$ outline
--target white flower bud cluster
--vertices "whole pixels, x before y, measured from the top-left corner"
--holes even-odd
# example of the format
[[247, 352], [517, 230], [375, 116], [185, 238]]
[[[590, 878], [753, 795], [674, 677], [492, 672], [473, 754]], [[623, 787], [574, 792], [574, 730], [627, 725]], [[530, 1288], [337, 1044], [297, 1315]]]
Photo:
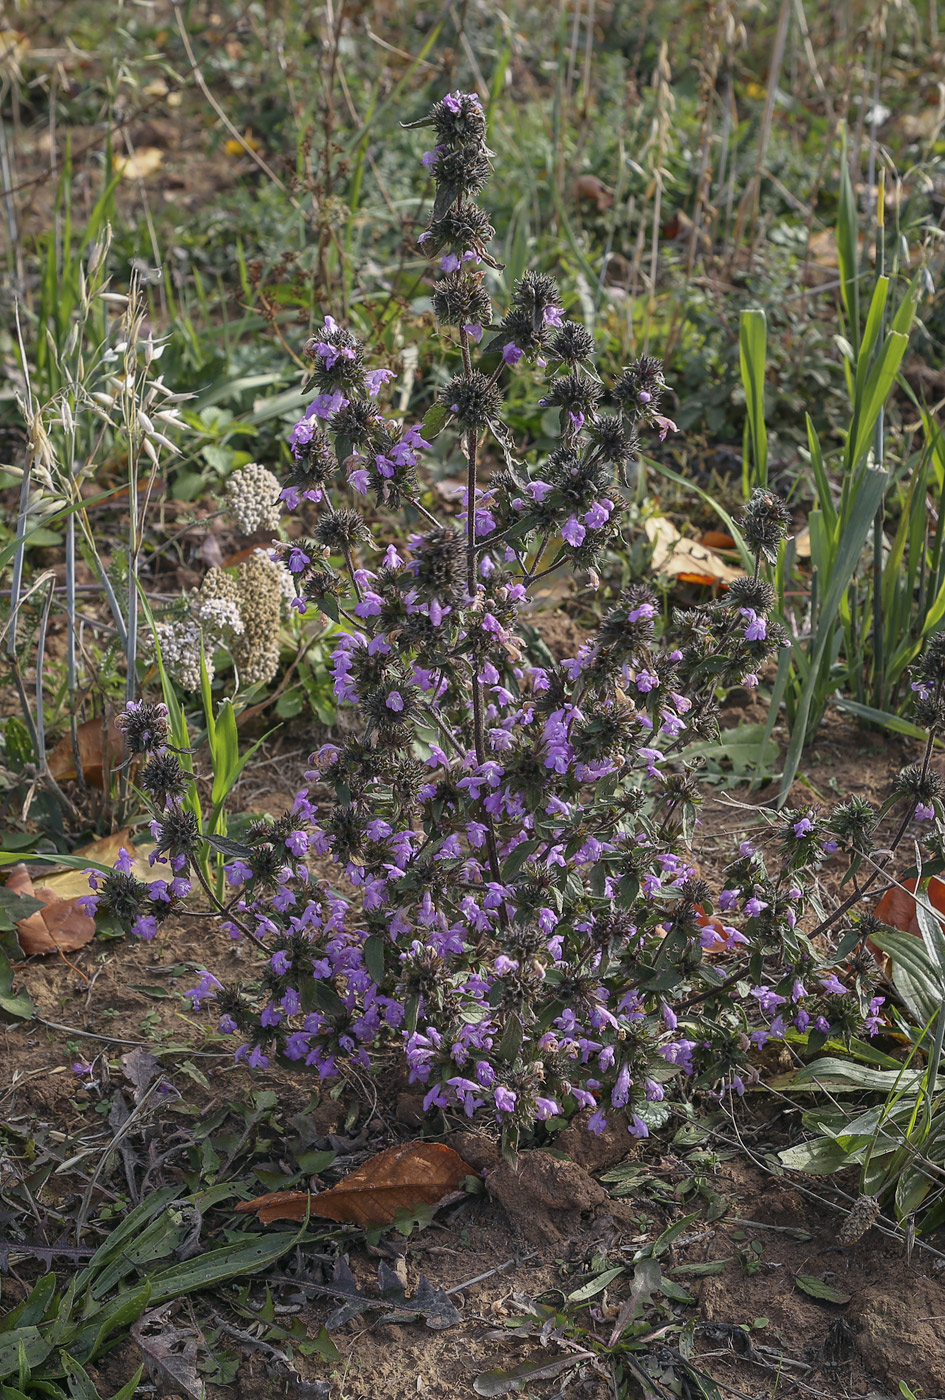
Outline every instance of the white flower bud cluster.
[[243, 534], [251, 534], [262, 528], [273, 530], [278, 526], [281, 510], [279, 481], [270, 471], [258, 463], [250, 463], [232, 473], [226, 482], [224, 496], [224, 507]]
[[282, 574], [287, 571], [282, 566], [271, 561], [265, 551], [257, 550], [238, 566], [236, 583], [240, 597], [240, 612], [245, 630], [230, 649], [243, 684], [268, 683], [278, 670], [279, 652], [278, 629], [286, 594]]
[[197, 691], [200, 686], [201, 639], [209, 679], [214, 675], [213, 653], [221, 644], [230, 651], [242, 686], [269, 682], [279, 669], [279, 623], [287, 602], [297, 594], [291, 573], [283, 564], [271, 561], [265, 550], [256, 550], [238, 566], [236, 578], [220, 568], [211, 568], [190, 600], [190, 617], [156, 623], [156, 632], [166, 670], [187, 691]]
[[242, 635], [244, 628], [241, 612], [241, 594], [237, 581], [223, 569], [215, 567], [208, 571], [191, 602], [192, 615], [203, 626], [206, 638], [216, 644], [228, 644], [232, 635]]
[[[198, 691], [200, 686], [201, 627], [192, 618], [179, 621], [157, 622], [155, 629], [163, 663], [167, 673], [187, 691]], [[211, 680], [214, 672], [212, 653], [205, 650], [206, 667]]]

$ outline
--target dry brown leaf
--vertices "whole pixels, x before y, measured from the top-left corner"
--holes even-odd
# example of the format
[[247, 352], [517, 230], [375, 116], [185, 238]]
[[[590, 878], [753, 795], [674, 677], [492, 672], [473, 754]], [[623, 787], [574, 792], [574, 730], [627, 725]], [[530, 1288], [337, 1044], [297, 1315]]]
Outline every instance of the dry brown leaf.
[[[121, 737], [114, 728], [111, 715], [86, 721], [77, 727], [77, 744], [85, 781], [92, 786], [102, 789], [116, 764], [121, 761], [122, 751]], [[48, 768], [51, 775], [57, 782], [69, 781], [77, 778], [71, 734], [66, 733], [48, 756]]]
[[236, 1205], [236, 1211], [255, 1212], [262, 1223], [267, 1224], [280, 1219], [303, 1220], [309, 1207], [312, 1216], [363, 1226], [391, 1224], [398, 1208], [413, 1209], [420, 1204], [435, 1205], [460, 1187], [466, 1176], [476, 1173], [454, 1150], [443, 1144], [411, 1142], [386, 1149], [349, 1174], [329, 1190], [315, 1194], [298, 1191], [273, 1192]]
[[728, 564], [713, 550], [697, 541], [683, 537], [673, 523], [663, 517], [651, 517], [644, 523], [647, 536], [654, 546], [652, 564], [653, 572], [683, 581], [713, 586], [726, 585], [734, 579], [746, 576], [741, 569]]
[[[14, 866], [6, 882], [6, 887], [15, 893], [30, 896], [43, 902], [45, 907], [17, 923], [17, 939], [25, 956], [43, 955], [54, 952], [71, 952], [85, 945], [95, 936], [95, 921], [78, 906], [77, 899], [63, 900], [52, 890], [47, 887], [34, 888], [32, 879], [24, 864]], [[86, 883], [86, 894], [90, 892]]]
[[725, 532], [716, 530], [707, 530], [700, 537], [698, 543], [712, 550], [734, 550], [735, 542], [732, 536]]
[[603, 183], [598, 176], [591, 173], [586, 173], [581, 175], [575, 180], [574, 191], [577, 201], [596, 203], [598, 209], [601, 213], [614, 204], [614, 197], [612, 193]]
[[114, 169], [121, 179], [143, 179], [157, 172], [163, 163], [164, 153], [158, 147], [144, 146], [139, 148], [131, 155], [115, 154], [114, 159]]
[[[916, 878], [912, 877], [887, 890], [879, 900], [873, 911], [875, 917], [888, 926], [916, 936], [922, 937], [917, 915], [917, 907], [915, 898]], [[933, 876], [928, 883], [925, 893], [928, 903], [936, 910], [945, 928], [945, 882]], [[869, 939], [867, 945], [880, 966], [888, 969], [890, 956], [882, 951]]]

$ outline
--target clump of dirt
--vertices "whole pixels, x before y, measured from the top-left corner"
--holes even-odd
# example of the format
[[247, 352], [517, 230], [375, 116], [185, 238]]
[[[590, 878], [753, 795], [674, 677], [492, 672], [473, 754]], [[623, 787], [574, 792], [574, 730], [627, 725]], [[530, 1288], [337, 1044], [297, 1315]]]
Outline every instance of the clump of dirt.
[[486, 1175], [486, 1187], [489, 1193], [503, 1205], [515, 1231], [528, 1239], [541, 1244], [557, 1243], [563, 1238], [571, 1238], [580, 1230], [580, 1216], [607, 1201], [607, 1193], [579, 1163], [555, 1157], [543, 1151], [530, 1151], [521, 1155], [514, 1165], [503, 1160]]
[[890, 1287], [888, 1279], [881, 1284], [863, 1289], [851, 1302], [847, 1322], [853, 1331], [856, 1347], [864, 1364], [872, 1374], [884, 1379], [891, 1389], [902, 1379], [907, 1379], [912, 1388], [923, 1394], [945, 1394], [945, 1335], [942, 1328], [943, 1287], [941, 1282], [915, 1277], [905, 1295]]

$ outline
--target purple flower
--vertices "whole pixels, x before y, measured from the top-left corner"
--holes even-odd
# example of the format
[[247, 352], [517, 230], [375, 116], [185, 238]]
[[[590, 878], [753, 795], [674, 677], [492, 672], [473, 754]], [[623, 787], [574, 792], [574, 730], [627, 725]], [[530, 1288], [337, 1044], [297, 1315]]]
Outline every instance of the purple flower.
[[471, 323], [462, 327], [470, 340], [477, 344], [481, 342], [483, 335], [483, 328], [480, 324]]
[[813, 823], [809, 818], [805, 817], [793, 824], [793, 830], [794, 834], [797, 839], [802, 839], [808, 835], [813, 829]]
[[819, 978], [821, 985], [826, 993], [837, 995], [846, 995], [848, 989], [840, 982], [835, 973], [831, 973], [824, 977]]
[[515, 1110], [517, 1097], [515, 1092], [502, 1085], [499, 1085], [494, 1088], [493, 1095], [497, 1111], [510, 1113]]
[[386, 699], [386, 707], [395, 712], [402, 712], [404, 708], [404, 702], [399, 692], [395, 690], [389, 693]]
[[935, 815], [934, 809], [932, 805], [919, 802], [916, 806], [913, 816], [916, 821], [929, 821], [934, 819]]
[[509, 342], [504, 347], [502, 353], [502, 357], [505, 363], [510, 366], [516, 365], [522, 357], [523, 351], [513, 342]]
[[307, 833], [301, 830], [293, 830], [285, 840], [285, 846], [295, 857], [300, 858], [305, 854], [309, 846], [309, 839]]
[[193, 1000], [194, 1009], [199, 1009], [201, 1002], [206, 999], [214, 998], [219, 990], [223, 990], [223, 985], [213, 974], [205, 970], [201, 974], [199, 984], [183, 994]]
[[571, 516], [562, 528], [561, 531], [562, 538], [570, 545], [575, 548], [580, 546], [583, 542], [586, 536], [586, 530], [584, 526], [578, 522], [575, 516]]
[[741, 608], [740, 615], [749, 619], [749, 624], [744, 633], [745, 638], [750, 641], [756, 641], [765, 640], [767, 636], [767, 624], [765, 619], [757, 615], [754, 609], [748, 608]]
[[395, 378], [394, 372], [387, 369], [377, 369], [364, 373], [364, 382], [370, 397], [376, 397], [383, 385], [390, 380]]
[[560, 1115], [560, 1109], [557, 1103], [553, 1100], [546, 1097], [536, 1096], [535, 1103], [535, 1116], [537, 1121], [544, 1121], [552, 1117]]

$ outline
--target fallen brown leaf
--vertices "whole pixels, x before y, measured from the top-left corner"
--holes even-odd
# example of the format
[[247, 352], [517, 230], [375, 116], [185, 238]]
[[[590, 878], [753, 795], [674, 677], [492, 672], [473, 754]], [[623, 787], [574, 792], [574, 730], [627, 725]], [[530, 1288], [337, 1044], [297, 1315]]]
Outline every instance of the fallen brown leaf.
[[[85, 779], [92, 787], [103, 788], [114, 767], [121, 759], [122, 744], [120, 736], [114, 728], [111, 716], [87, 721], [77, 727], [77, 745]], [[48, 767], [51, 776], [58, 782], [74, 780], [77, 776], [71, 734], [66, 734], [49, 754]]]
[[17, 940], [25, 956], [43, 955], [54, 952], [71, 952], [85, 945], [95, 936], [95, 921], [79, 907], [76, 898], [65, 900], [48, 887], [34, 888], [32, 879], [25, 865], [20, 864], [13, 867], [5, 885], [15, 893], [30, 896], [43, 902], [45, 907], [17, 923]]
[[728, 564], [712, 549], [697, 541], [683, 537], [675, 526], [666, 518], [653, 516], [645, 522], [645, 531], [654, 548], [652, 567], [654, 572], [685, 582], [714, 586], [727, 586], [732, 580], [746, 576], [741, 569]]
[[300, 1191], [278, 1191], [239, 1204], [234, 1208], [240, 1212], [255, 1212], [262, 1223], [267, 1224], [280, 1219], [303, 1220], [309, 1208], [312, 1216], [363, 1226], [391, 1224], [398, 1209], [412, 1209], [421, 1204], [435, 1205], [461, 1185], [466, 1176], [476, 1173], [454, 1150], [443, 1144], [411, 1142], [386, 1149], [343, 1178], [337, 1185], [316, 1195]]
[[[887, 890], [873, 910], [875, 917], [888, 926], [916, 936], [922, 936], [918, 920], [915, 893], [917, 881], [912, 877]], [[945, 927], [945, 882], [934, 877], [929, 880], [926, 893], [929, 904], [938, 912], [941, 921]], [[869, 939], [866, 945], [880, 966], [887, 970], [891, 962], [890, 956], [882, 951]]]
[[591, 173], [579, 175], [575, 182], [574, 189], [575, 196], [578, 201], [596, 203], [598, 209], [601, 213], [614, 204], [614, 197], [612, 193], [603, 183], [598, 176]]
[[735, 542], [732, 536], [725, 532], [714, 530], [706, 530], [700, 537], [698, 543], [710, 549], [717, 550], [732, 550], [735, 546]]

